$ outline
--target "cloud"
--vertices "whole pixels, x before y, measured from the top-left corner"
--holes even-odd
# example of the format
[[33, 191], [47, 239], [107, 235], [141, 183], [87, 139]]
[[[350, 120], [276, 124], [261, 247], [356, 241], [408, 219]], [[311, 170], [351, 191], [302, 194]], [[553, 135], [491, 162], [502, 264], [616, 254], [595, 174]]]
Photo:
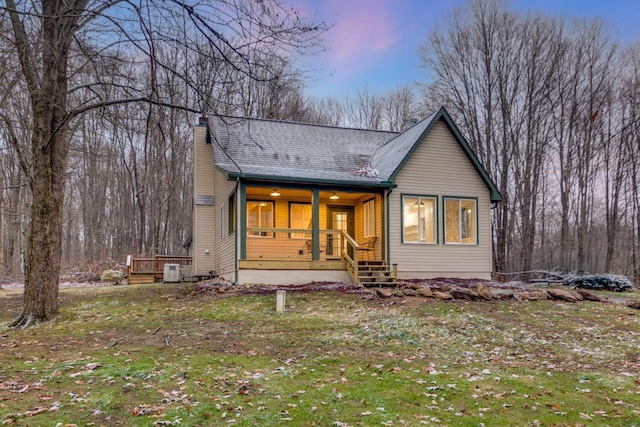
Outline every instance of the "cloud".
[[335, 63], [352, 62], [379, 55], [389, 49], [397, 39], [393, 23], [390, 2], [382, 0], [329, 0], [326, 4], [329, 15], [335, 19], [336, 23], [329, 36], [332, 51], [330, 55]]
[[350, 69], [361, 69], [382, 56], [388, 51], [399, 38], [397, 24], [394, 23], [393, 0], [307, 0], [297, 5], [304, 15], [313, 16], [334, 25], [324, 38], [329, 49], [326, 59], [330, 68], [346, 67]]

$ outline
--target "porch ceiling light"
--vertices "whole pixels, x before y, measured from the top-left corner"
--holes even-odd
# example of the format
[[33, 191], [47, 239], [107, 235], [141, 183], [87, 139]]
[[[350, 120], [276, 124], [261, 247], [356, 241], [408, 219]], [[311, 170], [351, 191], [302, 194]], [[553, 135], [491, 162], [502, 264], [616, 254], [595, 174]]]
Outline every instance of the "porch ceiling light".
[[278, 189], [274, 189], [272, 193], [270, 194], [272, 197], [276, 197], [280, 196], [280, 193], [276, 190]]
[[335, 200], [339, 199], [339, 196], [334, 192], [330, 197], [331, 200]]

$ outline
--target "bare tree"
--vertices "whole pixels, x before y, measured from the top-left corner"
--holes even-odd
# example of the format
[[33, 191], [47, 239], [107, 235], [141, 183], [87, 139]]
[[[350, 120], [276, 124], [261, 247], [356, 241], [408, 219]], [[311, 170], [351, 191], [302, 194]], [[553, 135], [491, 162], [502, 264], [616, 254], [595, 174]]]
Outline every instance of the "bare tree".
[[[603, 223], [598, 208], [602, 183], [602, 160], [608, 144], [614, 150], [612, 135], [616, 133], [618, 116], [613, 110], [617, 102], [606, 97], [614, 91], [616, 81], [613, 60], [617, 47], [605, 24], [599, 19], [568, 22], [551, 17], [513, 12], [505, 0], [475, 0], [468, 9], [456, 11], [445, 23], [444, 27], [432, 31], [420, 52], [423, 64], [433, 75], [433, 83], [425, 90], [432, 102], [444, 104], [457, 119], [472, 146], [505, 197], [505, 201], [494, 209], [493, 223], [495, 232], [495, 267], [497, 271], [528, 271], [535, 267], [591, 270], [600, 269], [597, 234]], [[621, 188], [626, 172], [621, 171], [610, 183], [611, 193], [605, 195], [612, 228], [608, 234], [615, 248], [615, 232], [619, 227], [618, 206]], [[554, 250], [556, 256], [550, 257], [536, 253], [542, 248]], [[620, 157], [620, 151], [613, 150], [608, 158], [609, 164]], [[543, 258], [552, 265], [533, 266]], [[560, 250], [556, 251], [549, 244], [559, 242]]]
[[[19, 76], [28, 89], [32, 119], [31, 125], [30, 159], [24, 166], [32, 194], [30, 249], [26, 265], [23, 310], [12, 326], [25, 327], [36, 321], [48, 320], [58, 313], [58, 279], [60, 268], [65, 174], [74, 119], [91, 110], [125, 102], [141, 102], [157, 105], [170, 105], [158, 89], [157, 77], [159, 69], [171, 69], [159, 54], [165, 47], [179, 45], [189, 55], [196, 54], [190, 47], [193, 42], [204, 42], [208, 56], [229, 65], [246, 76], [265, 79], [254, 74], [264, 51], [281, 56], [297, 53], [316, 44], [320, 26], [307, 23], [294, 11], [287, 10], [279, 1], [221, 0], [206, 3], [174, 1], [164, 2], [149, 0], [137, 3], [73, 0], [69, 1], [5, 0], [2, 9], [3, 25], [11, 25], [8, 40], [20, 65]], [[143, 81], [100, 73], [104, 66], [111, 63], [134, 60], [139, 63], [142, 58], [149, 66], [148, 78]], [[191, 104], [175, 106], [200, 112], [208, 106]], [[184, 77], [183, 84], [196, 92], [190, 79]], [[185, 68], [171, 71], [178, 76], [184, 75]]]
[[[432, 99], [429, 103], [445, 105], [464, 131], [471, 145], [504, 196], [506, 200], [494, 211], [493, 228], [496, 234], [494, 249], [494, 263], [497, 271], [506, 271], [511, 268], [507, 264], [507, 254], [513, 250], [509, 245], [514, 221], [513, 194], [510, 165], [514, 156], [512, 137], [509, 133], [509, 127], [496, 122], [500, 114], [498, 102], [498, 83], [502, 81], [501, 91], [503, 103], [513, 99], [517, 90], [508, 86], [514, 82], [508, 79], [516, 52], [510, 38], [517, 34], [515, 18], [508, 10], [507, 3], [503, 1], [475, 1], [467, 11], [457, 10], [444, 22], [442, 27], [434, 29], [420, 49], [419, 55], [425, 69], [432, 73], [433, 84], [427, 89], [427, 95]], [[499, 71], [508, 74], [500, 76], [494, 75]], [[506, 111], [507, 119], [510, 112]]]
[[399, 87], [389, 91], [382, 95], [383, 125], [382, 130], [387, 130], [397, 132], [404, 130], [408, 124], [413, 123], [412, 120], [422, 118], [429, 112], [435, 110], [429, 110], [418, 104], [416, 95], [414, 90], [407, 86], [403, 87]]

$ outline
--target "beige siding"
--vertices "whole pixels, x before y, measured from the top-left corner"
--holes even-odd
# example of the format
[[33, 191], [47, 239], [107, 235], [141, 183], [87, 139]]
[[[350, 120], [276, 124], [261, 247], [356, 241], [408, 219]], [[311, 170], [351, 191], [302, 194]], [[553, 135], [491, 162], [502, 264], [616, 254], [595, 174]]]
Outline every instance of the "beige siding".
[[194, 195], [203, 195], [212, 196], [214, 189], [213, 170], [214, 172], [213, 161], [213, 151], [211, 145], [206, 143], [206, 127], [202, 126], [194, 126], [193, 160], [194, 174]]
[[[397, 175], [396, 182], [397, 186], [390, 195], [390, 208], [389, 229], [391, 263], [398, 263], [399, 278], [459, 277], [464, 278], [490, 278], [492, 262], [491, 251], [490, 208], [489, 191], [444, 123], [440, 121], [432, 129]], [[401, 214], [401, 198], [402, 194], [434, 195], [438, 196], [438, 244], [420, 244], [402, 243]], [[478, 198], [478, 245], [452, 245], [443, 243], [443, 196], [466, 197]]]
[[232, 181], [227, 181], [226, 176], [214, 168], [214, 159], [212, 146], [206, 142], [206, 127], [197, 125], [194, 129], [194, 193], [195, 204], [194, 209], [193, 262], [195, 275], [209, 275], [211, 271], [217, 274], [235, 274], [236, 233], [229, 234], [228, 217], [229, 208], [228, 203], [229, 197], [235, 190], [236, 183]]
[[[216, 274], [228, 274], [235, 273], [236, 263], [236, 241], [238, 233], [229, 233], [229, 198], [236, 190], [236, 185], [235, 181], [228, 181], [225, 175], [215, 169], [213, 173], [214, 178], [215, 188], [214, 196], [216, 201], [215, 218], [215, 222], [216, 226], [214, 232], [216, 242], [215, 263], [215, 270]], [[236, 204], [238, 200], [238, 195], [236, 195]], [[236, 223], [236, 230], [240, 227]], [[235, 212], [239, 212], [238, 208]]]
[[215, 270], [215, 247], [214, 232], [215, 206], [208, 204], [194, 203], [204, 198], [214, 196], [213, 163], [213, 153], [211, 145], [206, 143], [206, 126], [195, 126], [193, 137], [193, 168], [194, 190], [193, 234], [193, 246], [192, 250], [194, 275], [207, 275], [210, 271]]
[[208, 275], [210, 271], [215, 271], [215, 254], [214, 231], [214, 220], [215, 206], [200, 206], [196, 205], [194, 208], [194, 233], [192, 253], [194, 267], [193, 272], [194, 275]]

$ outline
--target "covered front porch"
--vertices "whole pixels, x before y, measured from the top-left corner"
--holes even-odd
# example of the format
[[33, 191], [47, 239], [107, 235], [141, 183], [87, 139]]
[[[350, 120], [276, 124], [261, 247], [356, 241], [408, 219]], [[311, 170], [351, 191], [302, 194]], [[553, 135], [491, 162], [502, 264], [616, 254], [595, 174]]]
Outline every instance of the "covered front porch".
[[300, 276], [300, 280], [311, 277], [316, 281], [329, 280], [344, 277], [344, 272], [355, 283], [361, 283], [364, 265], [378, 265], [380, 270], [390, 271], [385, 261], [384, 238], [384, 193], [361, 192], [344, 189], [317, 189], [246, 185], [241, 193], [242, 199], [238, 202], [240, 223], [238, 269], [242, 278], [251, 270], [264, 279], [275, 274]]

